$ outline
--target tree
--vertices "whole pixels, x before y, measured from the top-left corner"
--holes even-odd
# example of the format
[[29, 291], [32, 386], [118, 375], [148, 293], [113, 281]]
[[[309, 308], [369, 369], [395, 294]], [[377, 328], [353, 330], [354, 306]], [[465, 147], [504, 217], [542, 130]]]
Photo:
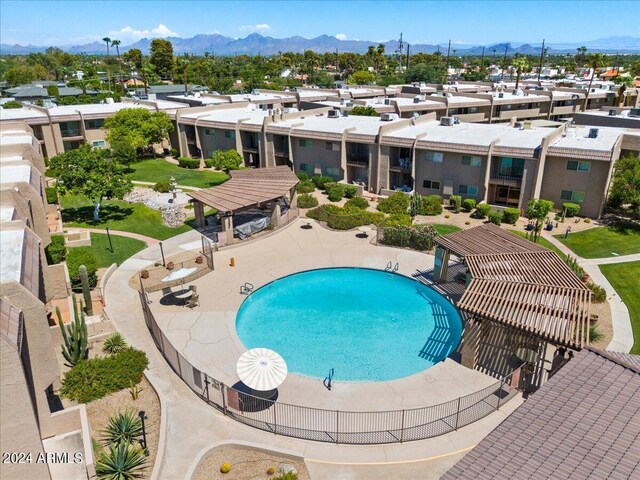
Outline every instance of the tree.
[[41, 80], [50, 79], [51, 77], [46, 68], [41, 65], [35, 65], [31, 66], [27, 65], [18, 65], [7, 70], [4, 75], [4, 78], [10, 86], [15, 86], [32, 82], [36, 80]]
[[108, 86], [108, 90], [112, 89], [111, 88], [110, 78], [109, 61], [109, 51], [111, 43], [111, 39], [109, 37], [105, 37], [102, 39], [106, 44], [107, 49], [106, 64], [107, 82]]
[[349, 112], [350, 115], [359, 116], [366, 116], [377, 117], [381, 115], [376, 111], [374, 107], [370, 106], [354, 106]]
[[594, 54], [589, 54], [587, 59], [589, 67], [592, 68], [592, 72], [587, 91], [584, 106], [584, 110], [586, 111], [588, 107], [588, 102], [592, 84], [596, 73], [596, 70], [600, 67], [604, 65], [606, 58], [603, 54], [599, 53], [592, 53]]
[[578, 53], [575, 56], [575, 62], [579, 65], [583, 65], [587, 62], [587, 58], [586, 51], [587, 53], [587, 48], [586, 46], [582, 46], [576, 49]]
[[20, 102], [13, 100], [10, 101], [5, 103], [4, 102], [1, 106], [5, 109], [19, 109], [23, 107], [23, 106]]
[[[114, 39], [111, 43], [111, 46], [115, 46], [116, 48], [117, 56], [118, 68], [120, 84], [122, 84], [122, 74], [121, 63], [120, 59], [119, 46], [122, 42], [119, 40]], [[124, 86], [123, 89], [124, 91]]]
[[188, 93], [188, 83], [187, 70], [189, 66], [189, 57], [185, 54], [184, 56], [176, 58], [175, 65], [175, 70], [179, 78], [181, 78], [184, 86], [184, 91], [185, 97]]
[[438, 73], [436, 69], [433, 65], [429, 65], [424, 63], [419, 63], [412, 66], [406, 71], [405, 81], [409, 83], [414, 82], [422, 82], [431, 83], [438, 82]]
[[170, 117], [164, 112], [151, 112], [144, 108], [130, 108], [121, 110], [111, 117], [105, 120], [104, 127], [107, 132], [105, 137], [112, 148], [117, 159], [123, 163], [134, 160], [136, 156], [132, 157], [132, 152], [141, 153], [142, 149], [152, 150], [154, 144], [160, 143], [167, 138], [174, 127]]
[[95, 149], [88, 145], [84, 145], [79, 148], [62, 153], [50, 159], [49, 167], [58, 172], [57, 189], [62, 194], [68, 193], [84, 195], [91, 199], [94, 206], [93, 220], [98, 222], [103, 197], [121, 198], [133, 188], [130, 179], [125, 173], [125, 167], [118, 162], [108, 159], [106, 150]]
[[[624, 106], [625, 100], [625, 93], [628, 88], [632, 88], [634, 85], [633, 79], [629, 76], [624, 76], [616, 75], [611, 81], [621, 86], [618, 90], [618, 103], [617, 101], [618, 106]], [[631, 99], [630, 95], [628, 98]]]
[[528, 202], [526, 213], [529, 219], [535, 219], [534, 232], [534, 242], [537, 242], [539, 233], [542, 227], [542, 223], [547, 217], [554, 207], [554, 203], [552, 201], [534, 198]]
[[516, 81], [515, 88], [517, 91], [519, 84], [522, 73], [528, 72], [530, 69], [530, 65], [528, 61], [527, 57], [521, 56], [516, 56], [512, 62], [514, 68], [516, 72]]
[[155, 39], [151, 41], [150, 50], [150, 61], [158, 75], [162, 77], [168, 77], [172, 74], [174, 65], [173, 46], [170, 41], [163, 39]]
[[609, 204], [615, 208], [630, 204], [635, 213], [640, 213], [640, 159], [629, 156], [621, 157], [616, 163], [612, 184], [609, 194]]
[[364, 70], [360, 70], [355, 72], [350, 76], [348, 80], [350, 84], [361, 85], [365, 85], [372, 84], [375, 80], [375, 75], [372, 73]]
[[231, 149], [231, 150], [222, 151], [222, 150], [215, 151], [212, 156], [212, 162], [215, 168], [228, 172], [230, 170], [234, 170], [239, 168], [243, 163], [243, 159], [236, 150]]

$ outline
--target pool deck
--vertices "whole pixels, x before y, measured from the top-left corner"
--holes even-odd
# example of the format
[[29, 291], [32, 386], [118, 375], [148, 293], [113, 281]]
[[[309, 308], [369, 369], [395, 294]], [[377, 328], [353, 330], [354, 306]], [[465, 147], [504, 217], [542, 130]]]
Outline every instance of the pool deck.
[[[426, 440], [392, 445], [350, 446], [329, 444], [277, 436], [242, 425], [224, 416], [197, 397], [171, 369], [156, 347], [144, 323], [137, 293], [128, 286], [131, 275], [160, 258], [158, 246], [152, 246], [123, 263], [108, 282], [106, 292], [107, 314], [131, 344], [146, 351], [151, 363], [146, 374], [161, 399], [163, 423], [160, 451], [153, 478], [173, 479], [190, 478], [189, 472], [212, 445], [222, 442], [245, 442], [253, 445], [282, 450], [304, 457], [313, 479], [368, 479], [396, 477], [437, 478], [502, 421], [523, 400], [518, 396], [484, 419], [448, 434]], [[245, 297], [239, 294], [239, 286], [250, 281], [256, 288], [272, 280], [298, 271], [331, 266], [359, 266], [382, 269], [390, 262], [399, 264], [399, 273], [409, 276], [417, 271], [433, 267], [433, 256], [411, 251], [372, 245], [369, 240], [356, 237], [355, 232], [332, 232], [313, 222], [310, 230], [301, 229], [302, 220], [297, 220], [287, 227], [260, 239], [214, 252], [215, 271], [195, 281], [200, 295], [200, 306], [193, 309], [159, 303], [160, 293], [151, 294], [154, 316], [173, 344], [196, 366], [225, 382], [236, 383], [235, 362], [245, 348], [235, 334], [235, 313]], [[491, 378], [447, 360], [419, 374], [398, 380], [368, 384], [337, 384], [330, 393], [318, 381], [291, 374], [280, 389], [280, 401], [327, 408], [342, 408], [346, 410], [379, 410], [435, 404], [476, 391], [496, 381]], [[166, 256], [200, 248], [200, 234], [189, 232], [163, 242]], [[229, 267], [231, 257], [235, 258], [235, 267]]]

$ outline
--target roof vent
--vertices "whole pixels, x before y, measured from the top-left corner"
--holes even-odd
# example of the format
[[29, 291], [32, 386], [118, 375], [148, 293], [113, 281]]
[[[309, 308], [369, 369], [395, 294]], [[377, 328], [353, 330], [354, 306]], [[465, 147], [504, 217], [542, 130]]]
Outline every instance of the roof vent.
[[498, 98], [504, 98], [504, 93], [500, 92], [499, 94], [498, 92]]
[[258, 89], [252, 89], [251, 91], [251, 95], [258, 95], [260, 94], [260, 90]]
[[599, 129], [597, 128], [591, 128], [589, 131], [588, 138], [597, 138], [599, 133]]
[[609, 109], [609, 116], [616, 116], [617, 114], [617, 109], [613, 108], [611, 109]]
[[339, 118], [340, 116], [340, 111], [336, 109], [329, 111], [327, 116], [329, 117], [327, 118]]
[[514, 128], [522, 130], [524, 129], [524, 125], [523, 122], [515, 122], [514, 124]]
[[413, 98], [413, 103], [420, 103], [421, 99], [422, 98], [418, 95]]
[[443, 116], [440, 120], [440, 125], [445, 126], [453, 126], [455, 122], [454, 118], [452, 117]]
[[398, 119], [398, 118], [397, 114], [385, 113], [383, 113], [380, 118], [381, 120], [386, 122], [391, 121]]
[[389, 105], [391, 104], [391, 100], [389, 98], [385, 98], [384, 101], [384, 105]]
[[630, 117], [639, 118], [640, 116], [640, 108], [631, 108], [628, 115]]

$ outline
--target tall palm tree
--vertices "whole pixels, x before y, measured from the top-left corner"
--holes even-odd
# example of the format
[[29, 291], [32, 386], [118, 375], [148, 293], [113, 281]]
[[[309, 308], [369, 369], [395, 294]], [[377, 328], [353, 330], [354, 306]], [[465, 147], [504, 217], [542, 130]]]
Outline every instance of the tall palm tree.
[[106, 63], [107, 77], [107, 81], [108, 87], [110, 90], [111, 86], [110, 82], [109, 61], [109, 54], [110, 50], [111, 40], [109, 37], [104, 37], [102, 40], [106, 43], [107, 51]]
[[606, 58], [602, 53], [593, 53], [588, 55], [587, 62], [589, 67], [592, 68], [592, 73], [586, 95], [584, 106], [584, 111], [586, 111], [588, 104], [589, 96], [591, 89], [592, 83], [594, 79], [596, 72], [597, 68], [601, 67], [605, 64]]
[[[625, 103], [625, 93], [628, 88], [632, 88], [634, 84], [632, 76], [620, 76], [619, 74], [613, 78], [613, 82], [619, 85], [618, 94], [618, 101], [617, 103], [619, 107], [623, 107]], [[632, 97], [628, 97], [629, 99]]]
[[520, 82], [521, 74], [530, 70], [530, 65], [527, 58], [523, 56], [517, 56], [513, 59], [512, 64], [515, 69], [516, 75], [516, 79], [515, 90], [517, 90]]
[[111, 46], [113, 47], [115, 46], [117, 54], [118, 70], [120, 83], [122, 87], [124, 93], [124, 87], [122, 84], [122, 73], [120, 56], [119, 51], [119, 46], [122, 42], [119, 40], [115, 39], [111, 41]]

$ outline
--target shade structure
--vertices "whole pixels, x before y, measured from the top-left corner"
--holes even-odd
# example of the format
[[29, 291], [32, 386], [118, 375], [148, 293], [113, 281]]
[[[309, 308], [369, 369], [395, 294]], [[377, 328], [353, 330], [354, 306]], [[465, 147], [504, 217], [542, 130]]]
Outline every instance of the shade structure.
[[189, 268], [182, 268], [173, 272], [161, 280], [163, 282], [170, 282], [183, 279], [187, 277], [197, 271], [197, 267], [193, 267]]
[[239, 359], [236, 367], [237, 373], [241, 381], [253, 390], [262, 391], [270, 391], [275, 389], [282, 384], [286, 377], [288, 372], [287, 366], [284, 360], [277, 352], [264, 348], [254, 348], [242, 354]]

